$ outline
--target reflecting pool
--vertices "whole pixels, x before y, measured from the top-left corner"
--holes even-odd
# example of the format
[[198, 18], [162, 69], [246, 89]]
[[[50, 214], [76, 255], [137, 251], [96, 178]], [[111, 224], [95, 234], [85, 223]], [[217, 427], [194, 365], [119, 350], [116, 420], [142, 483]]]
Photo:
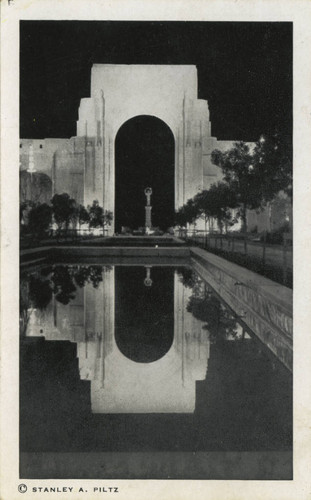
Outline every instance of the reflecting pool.
[[72, 451], [229, 451], [292, 450], [292, 375], [243, 323], [243, 319], [223, 303], [208, 284], [189, 267], [174, 266], [72, 265], [55, 264], [51, 266], [38, 266], [23, 272], [21, 278], [20, 322], [21, 336], [20, 377], [20, 449], [25, 452]]

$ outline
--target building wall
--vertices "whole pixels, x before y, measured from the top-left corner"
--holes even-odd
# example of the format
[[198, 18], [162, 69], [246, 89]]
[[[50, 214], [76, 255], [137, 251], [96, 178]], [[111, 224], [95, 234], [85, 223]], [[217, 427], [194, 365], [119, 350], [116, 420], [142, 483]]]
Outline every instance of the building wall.
[[50, 138], [46, 139], [20, 139], [20, 170], [27, 170], [29, 166], [29, 162], [30, 146], [32, 146], [35, 169], [39, 172], [45, 173], [52, 179], [53, 172], [54, 158], [55, 153], [58, 149], [67, 147], [69, 139], [57, 139]]
[[36, 173], [43, 173], [48, 176], [52, 183], [52, 196], [56, 193], [60, 194], [66, 192], [79, 203], [84, 203], [84, 179], [85, 171], [88, 172], [90, 161], [88, 157], [88, 147], [84, 138], [73, 137], [69, 139], [20, 139], [20, 171], [27, 171], [32, 160]]
[[84, 204], [84, 174], [86, 166], [86, 148], [85, 141], [74, 137], [61, 147], [56, 150], [54, 156], [54, 167], [53, 176], [55, 193], [67, 193], [79, 203]]

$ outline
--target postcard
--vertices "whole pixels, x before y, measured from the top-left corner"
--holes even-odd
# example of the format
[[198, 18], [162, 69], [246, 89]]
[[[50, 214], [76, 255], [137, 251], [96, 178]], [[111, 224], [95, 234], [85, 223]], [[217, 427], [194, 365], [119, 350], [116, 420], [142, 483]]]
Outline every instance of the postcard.
[[129, 2], [24, 0], [8, 0], [1, 3], [1, 237], [2, 241], [1, 276], [1, 496], [4, 500], [56, 498], [80, 500], [106, 497], [182, 499], [309, 499], [310, 491], [308, 467], [310, 443], [309, 346], [310, 259], [308, 253], [311, 235], [308, 219], [310, 172], [310, 3], [306, 1], [213, 1]]

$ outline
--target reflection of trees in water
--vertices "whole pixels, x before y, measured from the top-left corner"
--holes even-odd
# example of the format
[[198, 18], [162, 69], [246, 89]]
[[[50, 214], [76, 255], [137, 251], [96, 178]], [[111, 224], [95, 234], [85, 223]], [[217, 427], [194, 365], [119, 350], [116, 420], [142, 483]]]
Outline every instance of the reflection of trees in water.
[[184, 268], [178, 271], [181, 282], [186, 288], [190, 288], [192, 292], [187, 305], [187, 311], [192, 313], [195, 318], [205, 323], [204, 328], [208, 330], [210, 336], [210, 340], [215, 342], [225, 340], [230, 337], [236, 339], [238, 335], [236, 319], [234, 315], [228, 308], [223, 305], [208, 286], [194, 271], [189, 268]]
[[186, 309], [193, 314], [193, 316], [201, 321], [206, 323], [205, 327], [209, 332], [211, 341], [217, 341], [226, 340], [228, 337], [237, 338], [238, 333], [236, 320], [233, 314], [213, 295], [207, 295], [202, 298], [193, 296], [189, 298], [189, 302]]
[[50, 280], [53, 292], [57, 301], [65, 305], [75, 298], [76, 287], [74, 281], [72, 270], [68, 267], [62, 266], [58, 266], [54, 268]]
[[23, 325], [23, 330], [27, 324], [27, 311], [32, 308], [42, 310], [46, 308], [54, 295], [56, 300], [65, 305], [75, 298], [77, 287], [82, 288], [87, 284], [91, 284], [96, 289], [103, 280], [103, 275], [111, 270], [111, 266], [80, 266], [76, 265], [68, 266], [57, 265], [59, 266], [44, 267], [41, 271], [34, 274], [29, 274], [21, 280], [20, 291], [20, 314]]
[[31, 303], [33, 307], [43, 311], [47, 307], [50, 302], [52, 298], [52, 289], [48, 280], [43, 280], [38, 277], [30, 275], [29, 284], [29, 296]]
[[185, 267], [177, 270], [181, 283], [185, 286], [184, 287], [194, 290], [192, 291], [197, 295], [199, 291], [203, 282], [202, 281], [196, 273], [190, 268]]
[[112, 270], [110, 266], [101, 267], [99, 266], [80, 266], [76, 271], [74, 275], [74, 279], [76, 283], [79, 287], [83, 287], [87, 283], [91, 283], [94, 288], [98, 288], [99, 284], [103, 279], [102, 273]]
[[19, 303], [20, 307], [20, 334], [21, 336], [25, 336], [30, 316], [29, 311], [30, 306], [29, 287], [27, 280], [23, 279], [21, 279], [20, 286], [20, 299]]

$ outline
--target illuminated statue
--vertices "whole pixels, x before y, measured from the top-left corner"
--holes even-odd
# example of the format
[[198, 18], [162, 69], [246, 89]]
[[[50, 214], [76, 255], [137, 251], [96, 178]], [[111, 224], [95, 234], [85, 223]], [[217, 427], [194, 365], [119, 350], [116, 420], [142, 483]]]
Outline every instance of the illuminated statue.
[[152, 206], [150, 205], [150, 201], [152, 193], [152, 189], [151, 187], [147, 187], [144, 191], [145, 194], [147, 199], [147, 204], [145, 207], [145, 223], [146, 233], [148, 234], [152, 226], [151, 218], [151, 214]]

